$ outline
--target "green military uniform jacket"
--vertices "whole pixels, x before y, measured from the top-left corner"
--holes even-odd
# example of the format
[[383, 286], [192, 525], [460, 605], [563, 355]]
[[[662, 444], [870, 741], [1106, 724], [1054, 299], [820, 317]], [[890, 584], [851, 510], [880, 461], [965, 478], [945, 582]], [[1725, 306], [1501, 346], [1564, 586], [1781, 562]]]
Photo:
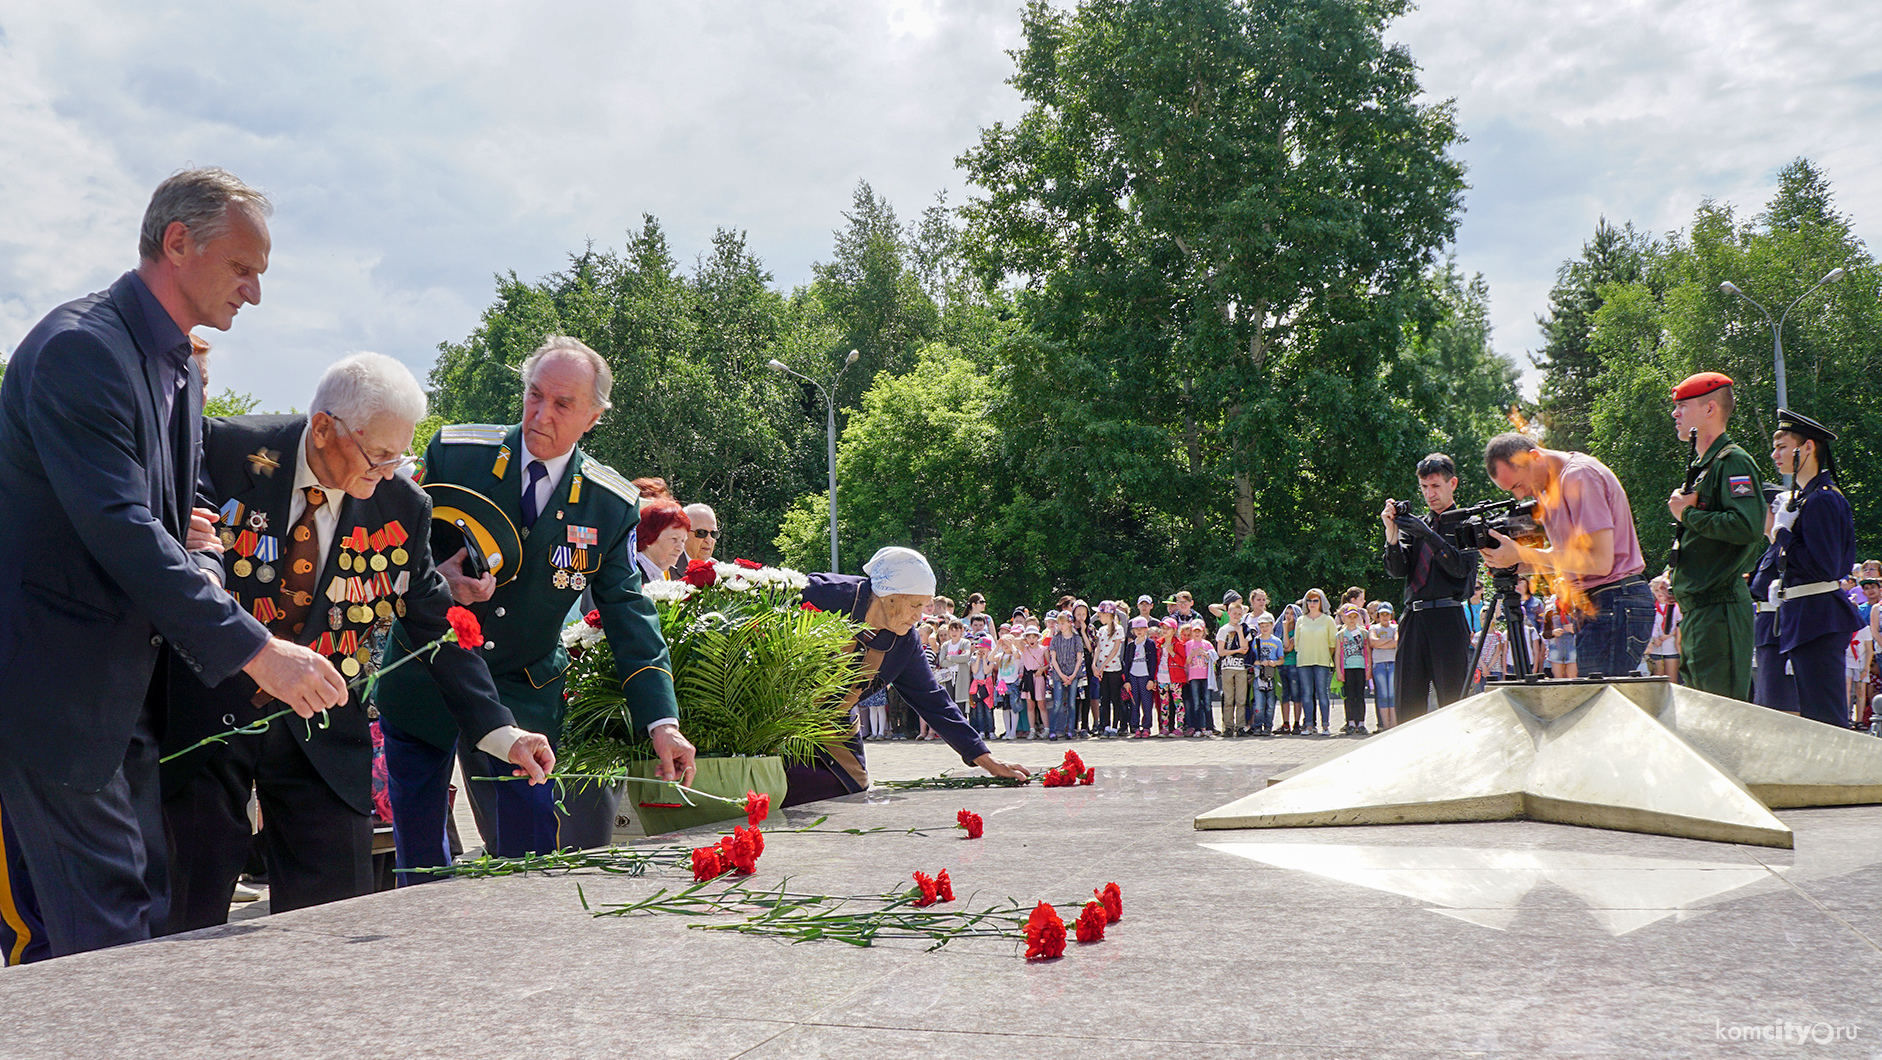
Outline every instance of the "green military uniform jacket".
[[[668, 652], [653, 603], [644, 595], [637, 557], [638, 490], [615, 471], [576, 448], [533, 528], [522, 530], [520, 507], [525, 456], [520, 426], [462, 424], [444, 427], [428, 444], [418, 476], [427, 483], [451, 483], [476, 491], [493, 501], [522, 533], [522, 557], [512, 579], [496, 571], [499, 586], [490, 600], [471, 605], [486, 639], [484, 656], [504, 705], [514, 713], [517, 725], [558, 740], [564, 713], [564, 675], [570, 660], [559, 635], [584, 586], [592, 590], [633, 720], [642, 729], [658, 719], [678, 717]], [[378, 682], [376, 702], [381, 713], [395, 728], [445, 749], [451, 747], [458, 734], [434, 681], [422, 668], [411, 666], [392, 671]], [[394, 658], [410, 650], [411, 638], [400, 622], [393, 625], [387, 655]]]
[[1696, 461], [1695, 504], [1684, 513], [1677, 562], [1670, 579], [1670, 588], [1683, 609], [1750, 600], [1744, 577], [1756, 564], [1764, 549], [1762, 481], [1754, 458], [1723, 434]]

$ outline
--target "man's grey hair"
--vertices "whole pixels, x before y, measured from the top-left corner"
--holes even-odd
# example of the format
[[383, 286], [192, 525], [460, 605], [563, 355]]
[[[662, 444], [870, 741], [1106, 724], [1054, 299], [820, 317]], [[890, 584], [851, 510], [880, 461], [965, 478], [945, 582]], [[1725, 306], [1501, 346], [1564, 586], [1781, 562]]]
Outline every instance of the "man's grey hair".
[[545, 338], [540, 346], [527, 357], [519, 368], [525, 391], [533, 384], [536, 372], [544, 360], [553, 357], [565, 357], [575, 359], [588, 365], [592, 371], [594, 380], [593, 404], [604, 412], [612, 407], [610, 399], [613, 381], [611, 368], [605, 358], [576, 338], [560, 335], [552, 335]]
[[316, 386], [310, 412], [324, 412], [343, 421], [349, 430], [362, 430], [378, 416], [385, 415], [402, 422], [415, 423], [426, 415], [428, 398], [409, 369], [398, 360], [378, 353], [361, 352], [349, 356], [329, 366]]
[[1494, 436], [1487, 444], [1484, 453], [1484, 464], [1486, 472], [1493, 476], [1498, 464], [1508, 463], [1513, 466], [1516, 457], [1523, 453], [1537, 451], [1539, 447], [1534, 440], [1527, 435], [1517, 432], [1508, 432]]
[[693, 503], [686, 505], [683, 509], [689, 518], [696, 523], [702, 516], [709, 517], [716, 525], [717, 521], [716, 513], [710, 506], [703, 503]]
[[171, 223], [179, 222], [185, 225], [193, 242], [199, 247], [225, 234], [229, 228], [228, 211], [232, 208], [247, 210], [259, 221], [272, 215], [273, 205], [264, 193], [251, 187], [221, 168], [206, 167], [179, 171], [160, 184], [153, 194], [140, 226], [139, 253], [142, 260], [155, 261], [161, 257], [164, 235]]

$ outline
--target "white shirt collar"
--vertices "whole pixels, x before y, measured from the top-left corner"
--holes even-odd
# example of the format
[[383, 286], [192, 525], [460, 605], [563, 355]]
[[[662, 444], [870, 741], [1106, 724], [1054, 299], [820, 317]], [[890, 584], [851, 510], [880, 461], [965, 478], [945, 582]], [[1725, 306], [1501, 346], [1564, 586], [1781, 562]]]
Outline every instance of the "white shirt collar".
[[571, 446], [568, 451], [558, 457], [547, 459], [536, 457], [529, 449], [526, 440], [522, 445], [524, 456], [522, 482], [527, 485], [528, 480], [527, 467], [530, 462], [539, 460], [544, 464], [547, 474], [545, 481], [552, 491], [561, 480], [575, 450], [575, 446]]

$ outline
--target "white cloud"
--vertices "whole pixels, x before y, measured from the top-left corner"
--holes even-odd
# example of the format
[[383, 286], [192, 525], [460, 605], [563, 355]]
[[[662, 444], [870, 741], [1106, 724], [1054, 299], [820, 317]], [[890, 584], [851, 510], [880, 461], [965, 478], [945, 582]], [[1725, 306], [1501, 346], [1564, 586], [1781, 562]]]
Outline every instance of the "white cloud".
[[1882, 162], [1882, 146], [1872, 134], [1882, 113], [1882, 28], [1864, 7], [1811, 0], [1780, 5], [1744, 0], [1543, 3], [1532, 0], [1434, 0], [1396, 24], [1389, 36], [1404, 43], [1421, 64], [1423, 85], [1434, 98], [1456, 98], [1461, 126], [1472, 141], [1458, 151], [1470, 166], [1466, 216], [1459, 233], [1460, 264], [1490, 281], [1498, 347], [1513, 356], [1542, 345], [1533, 318], [1545, 310], [1555, 267], [1578, 252], [1602, 214], [1656, 233], [1685, 228], [1702, 198], [1734, 203], [1746, 218], [1758, 211], [1774, 190], [1777, 171], [1802, 155], [1826, 169], [1843, 211], [1854, 215], [1861, 235], [1882, 223], [1882, 187], [1865, 178]]
[[[111, 0], [73, 0], [12, 7], [0, 22], [0, 196], [9, 222], [0, 238], [0, 350], [55, 303], [104, 285], [133, 260], [136, 220], [154, 183], [186, 162], [223, 164], [276, 195], [275, 252], [263, 302], [217, 340], [216, 384], [255, 392], [268, 408], [302, 404], [322, 366], [349, 349], [378, 349], [427, 370], [438, 342], [464, 338], [491, 297], [493, 273], [545, 274], [589, 240], [618, 247], [644, 211], [659, 216], [683, 262], [706, 247], [714, 226], [741, 227], [782, 284], [802, 283], [829, 245], [856, 179], [866, 178], [910, 216], [943, 188], [962, 198], [954, 161], [984, 126], [1019, 113], [1005, 50], [1019, 46], [1018, 0], [929, 0], [558, 4], [198, 3], [185, 8]], [[1539, 344], [1533, 326], [1559, 261], [1577, 252], [1600, 214], [1659, 230], [1684, 226], [1702, 196], [1730, 200], [1751, 212], [1769, 196], [1776, 171], [1799, 154], [1823, 164], [1858, 223], [1882, 218], [1882, 187], [1862, 179], [1876, 169], [1882, 33], [1859, 6], [1822, 2], [1542, 3], [1529, 0], [1433, 0], [1390, 30], [1419, 59], [1431, 95], [1458, 99], [1472, 186], [1460, 235], [1460, 262], [1491, 281], [1499, 347], [1513, 354]]]

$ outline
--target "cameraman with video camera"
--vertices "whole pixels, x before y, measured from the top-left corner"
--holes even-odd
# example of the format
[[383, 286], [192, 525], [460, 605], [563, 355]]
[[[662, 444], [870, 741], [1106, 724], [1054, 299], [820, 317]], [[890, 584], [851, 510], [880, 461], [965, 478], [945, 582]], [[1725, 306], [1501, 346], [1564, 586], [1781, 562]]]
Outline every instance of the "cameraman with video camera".
[[1555, 575], [1559, 586], [1565, 584], [1586, 622], [1576, 637], [1577, 662], [1581, 676], [1622, 677], [1634, 670], [1644, 653], [1656, 611], [1627, 495], [1612, 470], [1588, 454], [1543, 449], [1523, 433], [1504, 433], [1491, 439], [1484, 452], [1485, 469], [1498, 486], [1518, 498], [1535, 498], [1537, 516], [1551, 543], [1549, 547], [1526, 546], [1492, 530], [1495, 547], [1483, 549], [1483, 557], [1495, 568], [1523, 564]]
[[1390, 577], [1407, 579], [1395, 672], [1397, 713], [1399, 724], [1425, 714], [1431, 686], [1435, 683], [1438, 707], [1455, 701], [1465, 688], [1470, 652], [1470, 632], [1464, 610], [1474, 589], [1479, 563], [1477, 550], [1461, 548], [1446, 530], [1441, 515], [1453, 506], [1457, 480], [1455, 464], [1447, 455], [1431, 453], [1416, 468], [1421, 493], [1431, 513], [1421, 519], [1405, 506], [1389, 499], [1380, 514], [1385, 533], [1384, 567]]

